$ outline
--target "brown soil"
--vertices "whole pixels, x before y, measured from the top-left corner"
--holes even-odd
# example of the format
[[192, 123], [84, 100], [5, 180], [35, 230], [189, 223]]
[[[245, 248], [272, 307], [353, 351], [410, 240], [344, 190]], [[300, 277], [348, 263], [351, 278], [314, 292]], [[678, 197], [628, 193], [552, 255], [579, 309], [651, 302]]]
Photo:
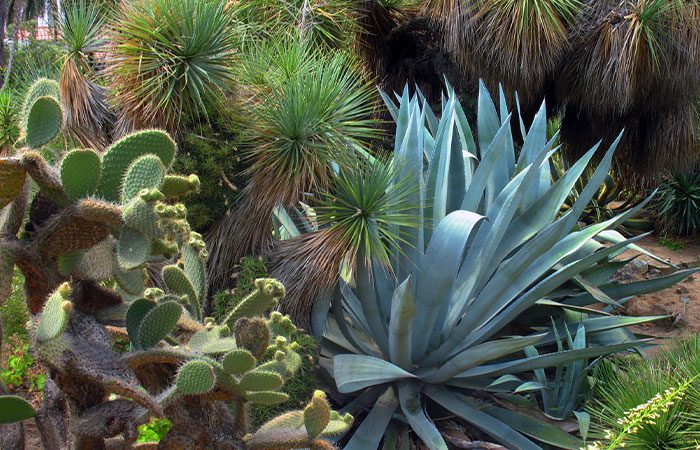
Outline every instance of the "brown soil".
[[[625, 312], [633, 316], [656, 315], [667, 315], [672, 317], [666, 320], [662, 320], [635, 327], [635, 331], [653, 336], [662, 339], [700, 332], [700, 273], [691, 276], [671, 288], [654, 293], [639, 296], [628, 303]], [[700, 245], [690, 242], [682, 242], [683, 248], [673, 250], [661, 244], [657, 236], [649, 236], [640, 241], [639, 245], [659, 257], [683, 268], [700, 267]], [[622, 279], [633, 281], [657, 277], [670, 273], [674, 270], [642, 254], [624, 269], [621, 274]], [[636, 252], [629, 251], [622, 256], [628, 257], [634, 256]]]

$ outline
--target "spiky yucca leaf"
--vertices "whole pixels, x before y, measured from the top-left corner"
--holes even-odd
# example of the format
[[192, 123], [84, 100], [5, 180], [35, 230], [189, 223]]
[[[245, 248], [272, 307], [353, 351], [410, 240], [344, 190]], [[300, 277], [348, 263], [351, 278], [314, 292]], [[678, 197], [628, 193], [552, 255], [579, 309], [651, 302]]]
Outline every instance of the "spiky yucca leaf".
[[290, 52], [291, 56], [279, 59], [284, 63], [268, 59], [272, 75], [261, 77], [259, 69], [251, 69], [251, 73], [256, 74], [256, 85], [248, 87], [249, 101], [242, 106], [242, 116], [245, 120], [244, 136], [250, 181], [242, 193], [242, 199], [235, 211], [224, 219], [208, 238], [211, 251], [210, 278], [213, 288], [218, 291], [225, 286], [234, 266], [241, 257], [265, 248], [271, 239], [271, 215], [276, 206], [293, 204], [300, 200], [303, 193], [322, 190], [328, 187], [332, 164], [347, 165], [355, 158], [358, 151], [365, 151], [368, 140], [378, 135], [370, 117], [373, 106], [373, 89], [354, 72], [346, 57], [341, 54], [325, 55], [309, 47], [302, 41], [291, 38], [269, 55], [274, 55], [277, 51]]
[[212, 96], [220, 95], [232, 80], [232, 67], [239, 36], [238, 26], [233, 17], [233, 8], [224, 0], [207, 1], [187, 0], [129, 0], [121, 4], [117, 17], [112, 25], [111, 38], [114, 44], [110, 49], [110, 62], [107, 72], [107, 77], [123, 116], [122, 128], [127, 129], [150, 127], [160, 127], [176, 133], [181, 121], [191, 119], [205, 112], [205, 101]]
[[692, 235], [700, 231], [700, 173], [696, 171], [688, 173], [681, 173], [667, 177], [661, 185], [654, 204], [655, 214], [663, 232], [684, 235]]
[[65, 5], [59, 18], [59, 31], [61, 40], [66, 49], [59, 84], [65, 119], [65, 128], [83, 145], [102, 149], [108, 136], [104, 136], [111, 125], [112, 118], [106, 99], [106, 89], [97, 83], [95, 74], [89, 60], [92, 53], [99, 51], [103, 43], [102, 35], [105, 23], [105, 12], [99, 3], [76, 0]]
[[0, 156], [10, 156], [12, 147], [19, 137], [20, 133], [19, 122], [19, 113], [15, 96], [8, 90], [0, 91]]

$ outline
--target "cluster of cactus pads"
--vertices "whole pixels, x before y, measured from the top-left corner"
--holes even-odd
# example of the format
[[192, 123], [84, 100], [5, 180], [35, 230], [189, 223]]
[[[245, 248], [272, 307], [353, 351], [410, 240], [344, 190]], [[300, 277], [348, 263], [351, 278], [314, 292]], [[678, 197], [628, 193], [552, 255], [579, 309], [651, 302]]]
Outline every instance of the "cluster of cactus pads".
[[[139, 131], [122, 138], [102, 152], [84, 148], [69, 151], [55, 164], [48, 163], [41, 146], [55, 139], [62, 127], [57, 88], [48, 80], [39, 80], [28, 93], [23, 139], [27, 146], [16, 157], [0, 159], [0, 269], [0, 302], [9, 294], [15, 264], [25, 275], [28, 306], [34, 317], [32, 328], [36, 354], [60, 392], [69, 420], [55, 420], [50, 423], [68, 423], [63, 429], [41, 431], [45, 448], [101, 449], [114, 440], [127, 447], [135, 441], [137, 426], [152, 417], [167, 417], [174, 425], [158, 447], [178, 449], [299, 448], [325, 449], [333, 447], [325, 438], [340, 435], [350, 427], [353, 418], [332, 412], [320, 391], [305, 410], [279, 416], [250, 435], [246, 411], [251, 403], [271, 405], [285, 402], [289, 397], [280, 390], [302, 363], [294, 341], [297, 331], [289, 318], [270, 311], [284, 295], [284, 287], [274, 279], [256, 279], [256, 290], [236, 304], [221, 323], [205, 317], [202, 307], [207, 288], [205, 264], [208, 256], [202, 237], [189, 229], [186, 207], [177, 200], [200, 185], [197, 177], [169, 174], [177, 146], [167, 134], [158, 130]], [[129, 350], [120, 354], [113, 350], [114, 339], [128, 339]], [[0, 405], [18, 400], [0, 396]], [[60, 411], [56, 404], [41, 407]]]

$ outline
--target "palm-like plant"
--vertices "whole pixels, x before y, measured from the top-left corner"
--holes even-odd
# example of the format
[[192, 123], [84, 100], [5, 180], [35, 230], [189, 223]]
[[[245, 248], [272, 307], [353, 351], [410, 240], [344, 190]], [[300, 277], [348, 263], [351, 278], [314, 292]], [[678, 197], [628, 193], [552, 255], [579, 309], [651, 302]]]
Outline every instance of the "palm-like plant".
[[700, 75], [697, 70], [700, 60], [700, 29], [696, 26], [700, 13], [700, 5], [697, 1], [665, 0], [590, 1], [583, 11], [572, 32], [571, 43], [556, 81], [557, 95], [568, 103], [562, 127], [562, 136], [567, 152], [573, 159], [583, 154], [591, 143], [603, 136], [608, 143], [616, 137], [610, 130], [615, 128], [627, 130], [618, 157], [628, 180], [631, 174], [654, 175], [664, 170], [687, 167], [694, 159], [695, 126], [692, 100], [700, 89]]
[[240, 34], [231, 4], [223, 0], [208, 1], [186, 0], [129, 0], [121, 4], [111, 31], [110, 63], [107, 69], [107, 76], [115, 101], [121, 110], [123, 119], [119, 126], [123, 129], [151, 127], [160, 127], [177, 133], [179, 124], [205, 113], [207, 99], [221, 94], [232, 82], [232, 69]]
[[308, 328], [314, 301], [324, 295], [337, 284], [339, 277], [352, 280], [357, 264], [369, 264], [373, 258], [389, 266], [392, 253], [397, 250], [402, 238], [401, 230], [419, 225], [411, 199], [417, 188], [406, 179], [396, 181], [396, 171], [392, 164], [371, 158], [356, 161], [354, 166], [338, 167], [339, 172], [332, 174], [329, 191], [321, 194], [312, 207], [307, 204], [287, 211], [281, 208], [275, 210], [275, 220], [281, 241], [276, 243], [270, 254], [272, 274], [287, 286], [287, 300], [281, 302], [280, 307], [301, 325]]
[[109, 139], [109, 131], [113, 117], [107, 104], [106, 89], [95, 81], [95, 73], [89, 62], [90, 55], [99, 50], [103, 44], [102, 34], [105, 21], [104, 11], [99, 3], [77, 0], [64, 5], [59, 22], [60, 38], [66, 49], [59, 84], [65, 119], [65, 128], [85, 147], [102, 148]]
[[3, 89], [0, 93], [0, 156], [9, 156], [11, 151], [12, 147], [19, 137], [20, 133], [19, 124], [19, 112], [17, 108], [17, 102], [11, 91]]
[[306, 193], [323, 191], [329, 184], [332, 164], [349, 165], [359, 152], [366, 151], [366, 142], [377, 134], [370, 117], [373, 106], [373, 93], [370, 85], [362, 81], [343, 54], [326, 55], [314, 49], [302, 40], [292, 38], [264, 49], [262, 54], [252, 58], [245, 72], [249, 81], [241, 90], [245, 100], [241, 102], [245, 146], [250, 181], [242, 193], [240, 202], [236, 210], [219, 224], [208, 237], [212, 262], [210, 276], [214, 291], [224, 288], [235, 265], [241, 257], [266, 249], [272, 238], [272, 212], [279, 205], [284, 206], [296, 204]]
[[680, 235], [694, 235], [700, 230], [700, 172], [681, 173], [667, 177], [661, 184], [658, 196], [654, 204], [655, 215], [664, 233], [670, 233]]
[[[478, 140], [474, 138], [455, 92], [448, 92], [439, 121], [421, 99], [404, 91], [398, 106], [385, 97], [397, 125], [394, 163], [398, 180], [408, 179], [419, 188], [408, 200], [424, 226], [399, 228], [404, 234], [388, 266], [380, 260], [357, 265], [353, 284], [341, 281], [335, 293], [326, 296], [315, 311], [314, 323], [324, 323], [321, 363], [342, 393], [353, 398], [347, 410], [369, 408], [369, 413], [344, 448], [348, 450], [377, 448], [397, 413], [430, 449], [447, 449], [436, 424], [425, 413], [427, 404], [433, 402], [512, 449], [539, 449], [538, 441], [562, 448], [579, 448], [582, 444], [556, 427], [511, 410], [506, 399], [527, 401], [522, 392], [550, 387], [537, 372], [578, 362], [585, 368], [589, 359], [643, 345], [623, 327], [655, 318], [632, 318], [611, 314], [624, 298], [671, 285], [694, 271], [685, 271], [653, 280], [617, 285], [607, 279], [620, 266], [612, 259], [639, 238], [620, 241], [610, 229], [640, 210], [643, 204], [599, 224], [574, 231], [577, 220], [608, 174], [615, 146], [610, 147], [570, 211], [559, 218], [558, 211], [598, 148], [594, 147], [555, 183], [551, 180], [549, 162], [555, 139], [547, 140], [544, 104], [528, 130], [523, 126], [524, 145], [516, 158], [504, 94], [501, 90], [498, 110], [482, 83], [478, 105]], [[555, 389], [567, 404], [576, 385], [573, 367], [562, 381], [568, 389]], [[577, 336], [569, 346], [561, 347], [560, 336]], [[601, 310], [588, 307], [599, 301], [608, 304]], [[599, 243], [608, 239], [617, 242], [609, 247]]]

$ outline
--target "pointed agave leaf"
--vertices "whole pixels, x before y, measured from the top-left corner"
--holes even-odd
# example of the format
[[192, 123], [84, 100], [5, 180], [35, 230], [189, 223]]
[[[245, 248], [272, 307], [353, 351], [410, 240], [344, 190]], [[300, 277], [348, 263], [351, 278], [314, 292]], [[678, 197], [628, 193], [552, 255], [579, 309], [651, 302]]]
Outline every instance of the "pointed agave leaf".
[[443, 387], [435, 385], [426, 386], [425, 393], [443, 407], [502, 443], [512, 448], [516, 448], [520, 450], [541, 450], [541, 448], [506, 424], [490, 415], [470, 406], [464, 399], [462, 395], [450, 391]]
[[421, 403], [421, 384], [408, 382], [400, 384], [398, 388], [401, 408], [406, 418], [414, 432], [418, 435], [428, 448], [435, 450], [447, 450], [447, 445], [443, 439], [439, 431], [431, 420], [426, 416]]
[[567, 433], [560, 428], [550, 424], [522, 414], [502, 408], [491, 406], [486, 406], [483, 410], [485, 413], [503, 422], [507, 423], [517, 431], [547, 444], [555, 446], [557, 448], [576, 450], [586, 447], [582, 441]]
[[347, 393], [356, 391], [367, 387], [402, 379], [416, 378], [414, 375], [387, 361], [370, 356], [362, 355], [338, 355], [333, 358], [334, 378], [341, 393]]
[[395, 290], [392, 303], [391, 318], [389, 326], [389, 349], [391, 361], [398, 366], [406, 370], [410, 369], [412, 364], [411, 356], [413, 321], [416, 312], [416, 308], [413, 299], [413, 287], [410, 276]]
[[370, 450], [378, 448], [382, 437], [392, 417], [399, 406], [399, 402], [394, 393], [394, 388], [389, 386], [374, 405], [367, 416], [357, 429], [350, 440], [343, 449], [346, 450]]

